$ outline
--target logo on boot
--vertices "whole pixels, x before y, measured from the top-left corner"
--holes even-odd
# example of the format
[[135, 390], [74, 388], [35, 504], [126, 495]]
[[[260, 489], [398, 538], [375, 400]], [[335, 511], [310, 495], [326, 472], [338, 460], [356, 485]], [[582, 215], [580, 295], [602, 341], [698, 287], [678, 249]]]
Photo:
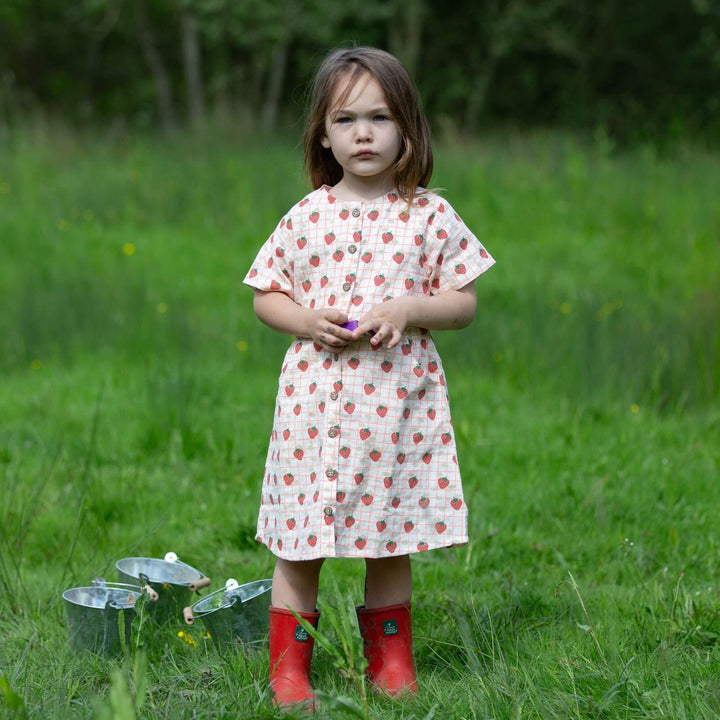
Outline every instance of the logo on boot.
[[295, 631], [295, 640], [299, 642], [307, 642], [309, 639], [309, 634], [306, 629], [301, 626], [302, 625], [297, 625]]
[[390, 636], [397, 635], [399, 631], [398, 628], [397, 622], [394, 618], [389, 620], [383, 621], [382, 627], [384, 636]]

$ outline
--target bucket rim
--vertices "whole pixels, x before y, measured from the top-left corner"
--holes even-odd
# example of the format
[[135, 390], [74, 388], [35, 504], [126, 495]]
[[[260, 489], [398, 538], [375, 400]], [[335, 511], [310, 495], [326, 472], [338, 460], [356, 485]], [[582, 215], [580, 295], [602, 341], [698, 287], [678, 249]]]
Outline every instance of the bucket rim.
[[[250, 602], [256, 598], [272, 589], [272, 578], [264, 578], [239, 585], [229, 590], [224, 586], [204, 596], [195, 602], [191, 607], [193, 614], [197, 617], [203, 617], [221, 610], [227, 609], [232, 607], [239, 602], [242, 604]], [[220, 595], [227, 595], [226, 601], [216, 607], [204, 609], [200, 606], [207, 604], [213, 598]], [[243, 600], [241, 591], [253, 585], [263, 585], [263, 587], [253, 594]]]
[[159, 583], [181, 587], [188, 587], [189, 585], [207, 577], [203, 572], [192, 566], [179, 560], [171, 561], [161, 558], [157, 558], [137, 556], [119, 558], [114, 565], [117, 571], [128, 577], [140, 577], [132, 572], [125, 565], [133, 563], [146, 564], [156, 570], [165, 567], [182, 567], [198, 576], [190, 578], [186, 581], [171, 580], [156, 576], [153, 571], [141, 573], [152, 583]]
[[106, 582], [106, 583], [68, 588], [62, 593], [62, 597], [65, 602], [73, 606], [88, 609], [103, 609], [105, 605], [101, 606], [97, 605], [90, 605], [83, 603], [72, 597], [72, 594], [81, 591], [90, 591], [115, 590], [135, 593], [135, 596], [131, 602], [112, 599], [107, 599], [105, 604], [112, 603], [114, 607], [120, 607], [124, 609], [129, 609], [134, 608], [136, 601], [143, 593], [143, 587], [124, 583], [118, 583]]

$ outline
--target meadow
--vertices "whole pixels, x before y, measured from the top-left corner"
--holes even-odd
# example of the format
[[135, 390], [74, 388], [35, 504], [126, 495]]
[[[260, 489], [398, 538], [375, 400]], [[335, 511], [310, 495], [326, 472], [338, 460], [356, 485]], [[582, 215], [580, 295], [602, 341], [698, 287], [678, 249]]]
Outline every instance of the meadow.
[[[495, 256], [498, 264], [477, 282], [478, 314], [471, 328], [436, 337], [445, 362], [470, 516], [470, 544], [414, 558], [414, 631], [420, 695], [406, 704], [367, 695], [360, 681], [363, 662], [352, 608], [361, 601], [362, 563], [327, 562], [319, 602], [323, 616], [314, 664], [315, 686], [324, 693], [319, 717], [450, 719], [699, 719], [720, 717], [720, 485], [720, 154], [690, 145], [662, 153], [650, 146], [618, 151], [602, 133], [588, 138], [541, 131], [440, 143], [433, 180]], [[109, 660], [69, 649], [61, 593], [101, 575], [113, 580], [115, 561], [128, 556], [162, 557], [169, 549], [213, 578], [213, 589], [232, 576], [243, 582], [271, 576], [274, 558], [254, 541], [256, 513], [279, 364], [288, 341], [259, 324], [251, 311], [251, 293], [241, 282], [255, 252], [285, 210], [305, 192], [298, 147], [292, 140], [248, 138], [223, 128], [204, 136], [85, 135], [38, 125], [0, 137], [0, 716], [23, 718], [281, 718], [268, 699], [266, 648], [217, 650], [200, 627], [138, 628], [124, 657]]]

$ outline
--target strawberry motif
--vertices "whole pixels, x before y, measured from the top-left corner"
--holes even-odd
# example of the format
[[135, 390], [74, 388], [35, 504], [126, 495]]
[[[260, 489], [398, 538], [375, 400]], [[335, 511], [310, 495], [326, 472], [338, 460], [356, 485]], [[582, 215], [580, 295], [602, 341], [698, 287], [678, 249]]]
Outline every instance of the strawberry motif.
[[293, 413], [297, 416], [299, 415], [302, 409], [302, 407], [300, 403], [296, 403], [294, 407], [293, 408]]
[[375, 221], [379, 217], [379, 213], [378, 210], [374, 209], [369, 212], [367, 216], [371, 221]]
[[427, 411], [427, 415], [430, 420], [434, 421], [436, 416], [436, 412], [434, 408], [430, 407]]
[[301, 236], [303, 237], [298, 238], [296, 242], [298, 249], [302, 249], [306, 246], [307, 242], [307, 238], [305, 236]]
[[381, 417], [383, 418], [387, 415], [387, 411], [388, 411], [387, 407], [383, 405], [379, 405], [376, 410], [377, 414]]
[[312, 534], [308, 536], [307, 540], [308, 544], [312, 547], [315, 547], [317, 543], [317, 537], [313, 534]]
[[302, 460], [303, 456], [304, 456], [304, 452], [302, 448], [296, 448], [293, 453], [293, 456], [298, 460]]
[[384, 232], [382, 235], [382, 239], [385, 244], [392, 242], [393, 238], [393, 233], [391, 232]]
[[363, 386], [365, 394], [368, 395], [372, 394], [375, 390], [376, 389], [373, 383], [367, 383]]
[[439, 521], [435, 523], [435, 529], [438, 534], [440, 534], [444, 533], [447, 528], [447, 527], [444, 521]]
[[381, 533], [386, 529], [387, 525], [386, 521], [383, 519], [376, 522], [376, 528], [378, 533]]
[[351, 515], [350, 515], [345, 518], [345, 524], [346, 528], [350, 528], [355, 522], [355, 518]]
[[380, 460], [382, 454], [379, 450], [375, 449], [370, 452], [369, 456], [372, 461], [376, 462]]
[[354, 476], [354, 480], [357, 486], [363, 483], [364, 478], [364, 474], [362, 473], [356, 473]]
[[359, 366], [360, 362], [359, 358], [355, 357], [351, 357], [348, 361], [348, 365], [351, 369], [355, 370]]
[[366, 539], [362, 537], [360, 537], [355, 540], [355, 544], [357, 548], [361, 550], [365, 548], [366, 544]]
[[289, 485], [293, 484], [294, 480], [294, 475], [290, 473], [286, 473], [283, 475], [283, 479], [286, 485], [290, 486]]
[[428, 543], [424, 541], [421, 541], [417, 543], [417, 548], [420, 552], [425, 551], [429, 549], [429, 547]]
[[374, 278], [374, 282], [375, 286], [379, 286], [383, 284], [385, 281], [385, 275], [381, 273], [381, 274], [376, 275]]
[[360, 439], [364, 441], [366, 440], [371, 436], [371, 432], [369, 428], [366, 427], [359, 430], [359, 435]]
[[393, 480], [392, 476], [386, 476], [383, 482], [385, 487], [389, 489], [393, 484]]
[[419, 481], [417, 477], [413, 476], [408, 479], [408, 485], [410, 489], [412, 489], [417, 486], [417, 485]]
[[393, 364], [390, 360], [386, 358], [381, 364], [381, 368], [383, 372], [388, 373], [392, 370], [393, 366]]
[[349, 216], [349, 211], [347, 208], [343, 208], [339, 213], [339, 217], [343, 220], [347, 220]]
[[437, 231], [437, 237], [439, 240], [443, 240], [447, 239], [448, 235], [446, 231], [442, 228]]
[[[312, 211], [309, 216], [309, 220], [313, 223], [317, 223], [318, 220], [321, 214], [317, 211]], [[290, 227], [290, 223], [288, 223], [288, 227]]]
[[422, 458], [421, 458], [423, 463], [428, 464], [431, 462], [432, 458], [432, 454], [429, 450], [423, 454]]
[[414, 528], [414, 523], [409, 520], [404, 523], [404, 529], [406, 533], [411, 533]]
[[404, 255], [405, 254], [400, 251], [396, 251], [393, 255], [392, 258], [395, 263], [400, 264], [404, 261]]
[[403, 222], [406, 223], [408, 222], [410, 218], [410, 214], [405, 210], [404, 210], [398, 215], [399, 219]]
[[450, 504], [453, 509], [458, 510], [462, 507], [463, 501], [459, 498], [456, 497], [452, 499]]
[[301, 370], [301, 372], [305, 372], [308, 368], [309, 364], [308, 361], [303, 359], [304, 360], [300, 360], [297, 364], [297, 368]]
[[367, 506], [368, 506], [372, 503], [374, 498], [372, 494], [368, 493], [365, 493], [361, 498], [362, 503]]
[[351, 402], [352, 401], [347, 401], [344, 405], [343, 407], [346, 413], [351, 414], [355, 411], [356, 406], [355, 403]]
[[429, 500], [426, 496], [422, 496], [418, 502], [418, 504], [421, 508], [426, 509], [429, 505]]
[[335, 240], [335, 234], [332, 232], [325, 234], [324, 238], [326, 244], [332, 244]]
[[392, 553], [394, 552], [397, 546], [396, 542], [394, 540], [390, 540], [386, 545], [387, 550]]
[[448, 478], [443, 476], [443, 477], [438, 478], [438, 485], [440, 489], [444, 489], [448, 487], [449, 483], [450, 482]]
[[351, 452], [350, 448], [346, 446], [344, 446], [340, 449], [339, 454], [345, 459], [346, 459], [350, 456]]
[[397, 509], [401, 503], [401, 498], [398, 496], [394, 496], [392, 500], [391, 499], [391, 504], [393, 508]]
[[361, 255], [361, 259], [365, 264], [369, 263], [372, 259], [373, 255], [371, 252], [367, 251]]
[[287, 526], [289, 530], [293, 530], [295, 528], [296, 522], [294, 518], [289, 518], [286, 522]]

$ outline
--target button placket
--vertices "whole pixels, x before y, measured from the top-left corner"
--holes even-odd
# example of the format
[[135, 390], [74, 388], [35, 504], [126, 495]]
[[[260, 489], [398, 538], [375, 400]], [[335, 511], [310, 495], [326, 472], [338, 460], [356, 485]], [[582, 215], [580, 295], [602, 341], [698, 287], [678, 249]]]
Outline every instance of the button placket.
[[329, 523], [325, 520], [335, 516], [335, 510], [337, 482], [341, 466], [339, 462], [342, 433], [340, 418], [340, 405], [339, 400], [342, 390], [342, 362], [340, 354], [333, 354], [333, 363], [330, 370], [333, 378], [329, 397], [331, 401], [326, 406], [327, 429], [322, 458], [325, 469], [326, 478], [322, 485], [321, 494], [319, 502], [324, 517], [321, 524], [320, 538], [324, 554], [331, 557], [335, 552], [335, 530], [333, 522]]

